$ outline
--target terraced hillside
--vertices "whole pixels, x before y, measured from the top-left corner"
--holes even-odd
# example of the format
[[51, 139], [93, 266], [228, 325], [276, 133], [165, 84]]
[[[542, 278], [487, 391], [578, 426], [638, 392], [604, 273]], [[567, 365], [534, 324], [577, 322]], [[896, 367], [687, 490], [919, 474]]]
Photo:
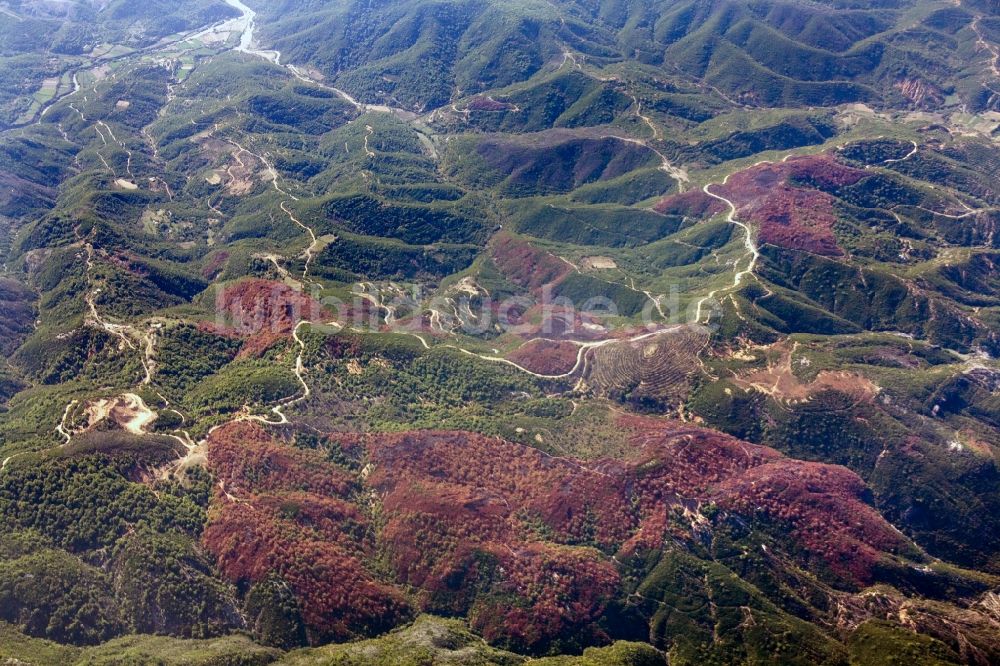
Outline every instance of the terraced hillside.
[[0, 0], [0, 306], [0, 656], [19, 663], [350, 664], [992, 664], [1000, 661], [1000, 189], [1000, 8], [982, 0], [770, 1], [400, 0], [113, 2]]

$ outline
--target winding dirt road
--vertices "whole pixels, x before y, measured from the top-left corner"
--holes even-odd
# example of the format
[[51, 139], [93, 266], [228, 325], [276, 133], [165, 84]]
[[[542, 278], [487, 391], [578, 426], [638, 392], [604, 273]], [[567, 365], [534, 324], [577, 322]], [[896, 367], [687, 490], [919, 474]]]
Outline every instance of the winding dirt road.
[[[730, 223], [740, 227], [745, 231], [744, 245], [750, 257], [749, 264], [742, 271], [738, 269], [739, 259], [734, 265], [735, 272], [732, 285], [713, 290], [697, 302], [695, 317], [695, 323], [702, 323], [702, 311], [706, 302], [713, 299], [718, 293], [731, 291], [740, 287], [745, 276], [752, 275], [760, 254], [753, 237], [753, 231], [749, 225], [736, 219], [737, 209], [732, 201], [720, 195], [714, 193], [710, 190], [711, 184], [706, 184], [702, 189], [705, 194], [726, 204], [729, 208], [726, 219]], [[720, 185], [724, 186], [732, 174], [728, 174]]]

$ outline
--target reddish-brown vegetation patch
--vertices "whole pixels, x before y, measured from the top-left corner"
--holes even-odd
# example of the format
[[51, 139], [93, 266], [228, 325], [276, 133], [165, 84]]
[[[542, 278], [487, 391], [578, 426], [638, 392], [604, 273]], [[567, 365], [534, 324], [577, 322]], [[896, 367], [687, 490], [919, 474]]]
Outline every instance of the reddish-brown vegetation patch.
[[612, 563], [594, 550], [534, 542], [511, 547], [508, 554], [499, 553], [498, 562], [510, 574], [496, 584], [494, 593], [478, 597], [469, 612], [471, 626], [491, 642], [500, 643], [516, 649], [537, 650], [572, 632], [578, 635], [577, 641], [584, 644], [606, 641], [607, 637], [593, 622], [600, 618], [601, 611], [618, 592], [620, 584], [619, 575]]
[[543, 535], [548, 542], [576, 546], [593, 543], [607, 553], [618, 551], [623, 555], [659, 546], [669, 532], [680, 538], [691, 538], [668, 521], [670, 511], [682, 511], [694, 523], [705, 520], [695, 512], [699, 505], [710, 502], [792, 532], [798, 546], [846, 582], [862, 585], [872, 581], [874, 567], [886, 554], [904, 549], [908, 542], [863, 501], [865, 487], [861, 479], [845, 468], [787, 459], [771, 448], [750, 444], [716, 432], [671, 421], [630, 417], [619, 424], [631, 433], [635, 454], [630, 460], [592, 463], [551, 457], [530, 448], [473, 434], [420, 432], [379, 437], [368, 444], [374, 470], [368, 481], [385, 496], [384, 507], [388, 522], [383, 535], [393, 557], [393, 565], [400, 578], [429, 592], [441, 610], [459, 611], [470, 599], [437, 592], [455, 589], [452, 584], [470, 565], [471, 552], [498, 554]]
[[[410, 533], [399, 524], [412, 511], [435, 517], [425, 523], [461, 533], [443, 534], [416, 543], [468, 544], [471, 539], [487, 542], [503, 537], [509, 541], [523, 539], [541, 526], [551, 541], [566, 544], [592, 543], [611, 553], [623, 545], [627, 551], [644, 546], [653, 547], [664, 538], [665, 512], [673, 507], [690, 507], [713, 500], [755, 517], [757, 499], [769, 520], [791, 526], [801, 545], [848, 581], [864, 583], [870, 580], [877, 553], [902, 547], [905, 542], [872, 508], [862, 510], [863, 481], [845, 468], [794, 461], [770, 448], [754, 445], [713, 431], [671, 421], [630, 417], [621, 420], [620, 426], [630, 431], [635, 455], [625, 462], [607, 460], [588, 465], [574, 460], [550, 457], [531, 448], [467, 433], [411, 433], [380, 437], [368, 446], [376, 469], [368, 481], [386, 495], [387, 530], [397, 536]], [[409, 580], [418, 570], [426, 583], [435, 577], [419, 562], [430, 555], [423, 549], [409, 557], [399, 538], [388, 541], [401, 544], [396, 568]], [[764, 474], [810, 490], [790, 493], [782, 511], [768, 505], [772, 490], [762, 480]], [[849, 566], [844, 566], [844, 553], [859, 552], [866, 556]], [[437, 567], [448, 558], [434, 558]]]
[[201, 272], [202, 276], [207, 279], [212, 279], [218, 276], [224, 267], [229, 258], [230, 254], [228, 251], [220, 250], [209, 255]]
[[760, 164], [732, 175], [724, 185], [715, 185], [712, 191], [729, 199], [736, 205], [738, 218], [757, 226], [759, 242], [830, 256], [843, 255], [832, 229], [837, 220], [834, 208], [834, 196], [803, 185], [828, 186], [852, 184], [865, 176], [863, 171], [841, 165], [827, 155], [796, 158], [784, 162]]
[[488, 96], [477, 96], [470, 100], [466, 107], [469, 111], [492, 112], [504, 111], [513, 108], [511, 104], [504, 102], [498, 101]]
[[409, 615], [408, 605], [400, 592], [374, 576], [363, 563], [374, 557], [374, 545], [366, 516], [344, 497], [354, 485], [351, 475], [314, 452], [296, 449], [274, 440], [256, 424], [232, 423], [213, 432], [208, 439], [208, 464], [222, 487], [203, 535], [203, 543], [217, 559], [224, 576], [236, 583], [254, 583], [276, 575], [294, 591], [311, 643], [345, 640], [386, 631]]
[[828, 154], [804, 156], [789, 159], [781, 163], [792, 180], [800, 184], [811, 185], [822, 189], [847, 186], [855, 184], [867, 175], [865, 171], [839, 163]]
[[228, 286], [222, 290], [216, 301], [216, 308], [225, 314], [231, 323], [240, 333], [248, 335], [256, 334], [263, 330], [272, 330], [283, 333], [289, 333], [300, 320], [319, 320], [322, 315], [322, 308], [319, 303], [301, 292], [281, 282], [253, 279], [249, 279]]
[[566, 341], [560, 341], [537, 339], [528, 342], [506, 356], [509, 360], [535, 373], [551, 375], [563, 374], [571, 371], [576, 364], [580, 349], [579, 345]]
[[833, 198], [827, 194], [816, 191], [799, 189], [780, 185], [764, 199], [749, 203], [741, 209], [741, 215], [758, 225], [760, 242], [787, 248], [805, 250], [819, 255], [836, 256], [843, 254], [832, 231], [836, 218], [832, 211]]
[[629, 522], [622, 523], [621, 506], [616, 490], [605, 473], [593, 470], [574, 460], [552, 457], [534, 448], [472, 433], [448, 431], [419, 431], [370, 438], [368, 446], [370, 457], [375, 466], [368, 482], [379, 491], [387, 493], [386, 508], [390, 505], [388, 497], [396, 491], [410, 493], [409, 488], [419, 481], [422, 485], [447, 483], [462, 486], [468, 485], [495, 510], [492, 500], [499, 501], [510, 516], [518, 513], [526, 522], [541, 521], [558, 541], [568, 543], [595, 543], [611, 549], [628, 534]]
[[[622, 592], [616, 560], [660, 548], [666, 538], [692, 541], [711, 521], [699, 509], [710, 502], [762, 529], [776, 528], [792, 538], [784, 556], [797, 557], [848, 584], [865, 585], [873, 580], [876, 566], [891, 553], [905, 552], [910, 544], [864, 501], [865, 483], [846, 468], [787, 459], [777, 451], [684, 423], [629, 415], [617, 423], [629, 435], [633, 453], [626, 459], [589, 462], [552, 456], [530, 447], [473, 433], [440, 431], [335, 436], [342, 449], [367, 453], [365, 472], [356, 476], [313, 451], [298, 450], [272, 439], [256, 424], [230, 424], [210, 435], [208, 461], [222, 487], [203, 539], [229, 580], [252, 583], [275, 573], [291, 585], [314, 639], [342, 638], [382, 630], [409, 612], [397, 584], [415, 593], [415, 603], [429, 612], [464, 615], [489, 641], [524, 650], [545, 650], [557, 639], [572, 637], [583, 643], [603, 638], [597, 623], [611, 601]], [[392, 577], [382, 581], [363, 564], [374, 559], [376, 540]], [[368, 500], [359, 505], [356, 498], [378, 498], [379, 532], [368, 518]]]
[[676, 503], [683, 499], [702, 500], [711, 494], [716, 485], [742, 474], [747, 470], [766, 463], [782, 459], [781, 454], [770, 448], [751, 444], [717, 432], [678, 422], [639, 417], [621, 417], [618, 425], [629, 432], [635, 453], [618, 474], [629, 479], [634, 486], [642, 515], [654, 517], [661, 503]]
[[572, 270], [571, 266], [554, 255], [507, 234], [502, 234], [495, 239], [491, 248], [491, 256], [494, 262], [507, 279], [519, 286], [532, 290], [538, 289], [545, 285], [556, 283]]
[[[519, 317], [508, 317], [508, 321], [519, 326], [518, 335], [526, 340], [541, 337], [552, 339], [590, 341], [602, 340], [609, 337], [625, 337], [636, 334], [633, 327], [622, 327], [611, 330], [601, 322], [599, 316], [574, 307], [565, 307], [543, 299], [527, 308]], [[517, 315], [517, 311], [511, 310], [511, 315]], [[501, 314], [506, 315], [508, 311], [504, 310]]]
[[225, 287], [216, 297], [216, 319], [225, 321], [225, 325], [203, 325], [202, 328], [219, 333], [233, 333], [247, 339], [240, 353], [240, 357], [253, 357], [261, 354], [279, 340], [289, 336], [299, 321], [321, 321], [327, 315], [319, 303], [307, 295], [283, 283], [258, 279], [249, 279]]
[[604, 483], [604, 476], [569, 461], [554, 459], [534, 449], [475, 434], [455, 432], [415, 432], [369, 439], [369, 452], [374, 468], [368, 482], [383, 496], [383, 510], [387, 520], [382, 535], [398, 579], [423, 591], [422, 605], [431, 611], [468, 613], [474, 627], [489, 640], [525, 650], [543, 649], [549, 640], [570, 634], [594, 637], [600, 633], [594, 624], [620, 587], [618, 573], [608, 558], [583, 544], [600, 543], [610, 549], [626, 535], [631, 520], [620, 521], [621, 503], [612, 484]]
[[668, 215], [677, 215], [689, 217], [695, 219], [704, 219], [713, 217], [726, 211], [728, 207], [722, 202], [698, 189], [665, 197], [654, 207], [657, 212]]
[[213, 432], [209, 439], [208, 464], [217, 478], [225, 483], [227, 490], [237, 493], [247, 491], [256, 493], [283, 490], [297, 490], [333, 496], [343, 496], [354, 486], [354, 479], [342, 468], [328, 462], [317, 452], [294, 448], [276, 441], [258, 425], [250, 422], [233, 422]]
[[224, 575], [233, 582], [254, 583], [275, 575], [286, 583], [295, 594], [311, 643], [341, 641], [386, 631], [407, 617], [408, 611], [404, 597], [392, 587], [376, 580], [366, 568], [360, 555], [374, 556], [372, 552], [362, 553], [352, 540], [317, 528], [298, 518], [297, 510], [303, 503], [300, 497], [292, 496], [266, 497], [246, 502], [230, 502], [216, 509], [203, 535], [203, 543], [215, 556]]
[[814, 557], [821, 561], [840, 577], [861, 584], [872, 583], [874, 569], [887, 553], [899, 552], [907, 548], [906, 538], [891, 528], [877, 511], [862, 500], [867, 488], [858, 476], [844, 467], [784, 459], [756, 467], [737, 477], [730, 478], [717, 489], [715, 495], [720, 506], [750, 516], [760, 516], [790, 527], [793, 538]]
[[[805, 462], [787, 458], [771, 448], [753, 445], [713, 431], [677, 424], [664, 427], [665, 422], [635, 417], [621, 419], [621, 425], [634, 431], [633, 440], [640, 452], [632, 466], [642, 503], [672, 496], [717, 502], [723, 508], [779, 526], [790, 527], [798, 545], [845, 581], [858, 585], [873, 581], [875, 565], [889, 553], [900, 552], [909, 546], [905, 538], [882, 518], [876, 510], [863, 501], [866, 489], [864, 483], [856, 474], [840, 466]], [[644, 504], [653, 520], [657, 522], [656, 505]], [[640, 539], [649, 537], [639, 532], [636, 545], [644, 545]]]

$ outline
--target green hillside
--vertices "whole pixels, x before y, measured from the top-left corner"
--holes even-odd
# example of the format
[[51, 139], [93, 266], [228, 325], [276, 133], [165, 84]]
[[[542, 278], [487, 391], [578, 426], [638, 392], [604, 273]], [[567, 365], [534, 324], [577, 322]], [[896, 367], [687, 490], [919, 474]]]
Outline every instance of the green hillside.
[[0, 521], [0, 659], [13, 664], [457, 664], [615, 666], [682, 664], [1000, 664], [1000, 186], [1000, 7], [988, 0], [655, 0], [330, 0], [134, 2], [0, 0]]

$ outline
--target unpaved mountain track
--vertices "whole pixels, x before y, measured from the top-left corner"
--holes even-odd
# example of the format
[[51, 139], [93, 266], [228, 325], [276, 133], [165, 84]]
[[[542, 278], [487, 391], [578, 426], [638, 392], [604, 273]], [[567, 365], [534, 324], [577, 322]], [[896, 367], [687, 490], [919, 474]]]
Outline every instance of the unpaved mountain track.
[[263, 416], [248, 414], [234, 419], [238, 421], [254, 421], [269, 425], [286, 425], [291, 423], [283, 410], [307, 399], [311, 396], [311, 389], [305, 380], [304, 376], [307, 371], [303, 359], [306, 349], [305, 342], [299, 337], [299, 329], [303, 326], [311, 323], [305, 320], [300, 320], [293, 330], [292, 336], [299, 349], [294, 362], [293, 373], [302, 387], [301, 393], [284, 399], [271, 408], [271, 412], [278, 417], [278, 420], [270, 420]]
[[[430, 345], [423, 336], [418, 333], [407, 331], [402, 332], [418, 339], [425, 349], [443, 348], [456, 350], [464, 354], [487, 361], [507, 365], [536, 378], [548, 380], [568, 379], [573, 377], [586, 367], [586, 355], [590, 350], [618, 343], [624, 344], [638, 342], [677, 332], [687, 327], [687, 325], [675, 325], [668, 328], [645, 332], [629, 338], [607, 338], [603, 340], [585, 342], [570, 340], [560, 341], [578, 345], [577, 357], [573, 367], [565, 373], [553, 374], [543, 374], [532, 371], [517, 363], [506, 358], [478, 353], [453, 344]], [[558, 342], [547, 338], [534, 338], [527, 340], [524, 344], [540, 341], [551, 342]]]
[[[732, 201], [711, 191], [711, 184], [707, 184], [702, 188], [705, 194], [726, 204], [729, 209], [726, 219], [729, 223], [738, 226], [745, 232], [744, 245], [750, 257], [750, 261], [745, 269], [739, 270], [738, 266], [740, 259], [734, 263], [734, 275], [732, 285], [714, 290], [697, 302], [695, 317], [695, 323], [702, 323], [703, 314], [702, 313], [705, 303], [712, 299], [721, 292], [728, 292], [739, 288], [747, 275], [753, 276], [755, 267], [760, 255], [753, 237], [753, 231], [749, 225], [736, 219], [737, 209]], [[720, 183], [724, 186], [729, 179], [729, 175]]]

